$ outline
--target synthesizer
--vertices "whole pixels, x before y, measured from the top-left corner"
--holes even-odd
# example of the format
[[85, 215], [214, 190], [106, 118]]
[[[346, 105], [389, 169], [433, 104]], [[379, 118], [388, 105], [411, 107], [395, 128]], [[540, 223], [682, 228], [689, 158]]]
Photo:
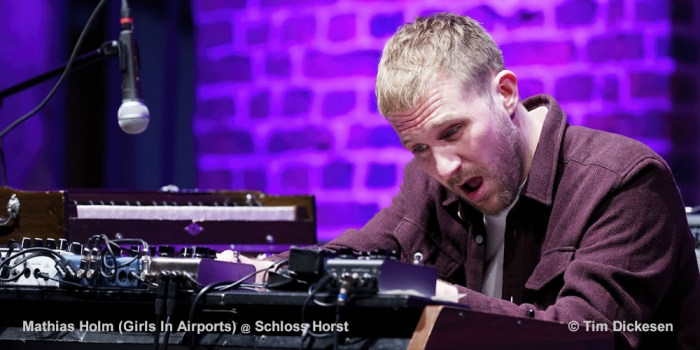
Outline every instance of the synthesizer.
[[317, 285], [316, 292], [324, 292], [338, 295], [341, 303], [351, 294], [357, 296], [366, 296], [380, 294], [407, 293], [430, 297], [434, 296], [437, 280], [437, 270], [431, 267], [424, 266], [418, 262], [411, 263], [401, 262], [396, 251], [381, 249], [376, 249], [370, 252], [355, 252], [350, 248], [345, 247], [337, 251], [291, 248], [289, 258], [288, 267], [279, 273], [271, 274], [267, 288], [272, 289], [277, 286], [281, 289], [307, 289], [311, 286]]
[[64, 239], [84, 243], [97, 232], [112, 238], [140, 238], [154, 245], [168, 245], [181, 247], [204, 246], [220, 250], [230, 249], [251, 254], [272, 253], [286, 251], [292, 245], [307, 246], [316, 244], [316, 214], [315, 197], [306, 195], [278, 196], [256, 191], [244, 191], [190, 190], [167, 186], [158, 191], [86, 190], [75, 189], [56, 191], [22, 191], [0, 185], [0, 206], [7, 204], [9, 214], [0, 214], [0, 245], [6, 245], [10, 239], [21, 241], [22, 237]]
[[[20, 244], [11, 240], [5, 248], [0, 248], [0, 285], [57, 287], [62, 286], [112, 288], [148, 288], [153, 287], [162, 273], [174, 273], [182, 276], [183, 285], [192, 288], [220, 281], [237, 281], [255, 271], [255, 266], [236, 262], [216, 260], [216, 251], [203, 247], [182, 248], [178, 253], [172, 246], [149, 247], [144, 241], [142, 245], [132, 245], [127, 248], [120, 246], [120, 240], [111, 241], [107, 244], [69, 242], [64, 239], [36, 239], [24, 238]], [[140, 240], [124, 240], [128, 244]], [[254, 282], [253, 276], [244, 282]]]

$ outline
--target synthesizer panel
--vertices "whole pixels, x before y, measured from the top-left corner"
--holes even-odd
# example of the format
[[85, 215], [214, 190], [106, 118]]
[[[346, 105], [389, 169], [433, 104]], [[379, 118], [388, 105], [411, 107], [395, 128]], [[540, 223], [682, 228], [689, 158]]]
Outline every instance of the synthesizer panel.
[[[139, 240], [108, 240], [104, 238], [96, 238], [85, 244], [77, 242], [68, 243], [66, 239], [33, 239], [25, 238], [20, 242], [10, 241], [6, 247], [0, 249], [0, 285], [59, 287], [142, 288], [154, 287], [160, 275], [164, 273], [172, 273], [180, 276], [184, 286], [192, 288], [223, 280], [231, 281], [238, 280], [255, 271], [255, 266], [234, 262], [216, 260], [216, 251], [203, 247], [182, 248], [178, 253], [170, 246], [149, 247], [147, 243]], [[252, 276], [248, 281], [255, 281]]]

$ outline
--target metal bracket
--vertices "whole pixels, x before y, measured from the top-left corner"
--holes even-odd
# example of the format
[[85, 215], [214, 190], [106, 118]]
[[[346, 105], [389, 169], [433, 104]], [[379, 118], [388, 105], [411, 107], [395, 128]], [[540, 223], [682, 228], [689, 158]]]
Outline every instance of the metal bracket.
[[8, 217], [4, 218], [0, 217], [0, 226], [4, 226], [8, 224], [12, 220], [17, 218], [19, 213], [20, 208], [20, 204], [19, 200], [16, 195], [17, 194], [13, 194], [8, 201], [7, 207]]

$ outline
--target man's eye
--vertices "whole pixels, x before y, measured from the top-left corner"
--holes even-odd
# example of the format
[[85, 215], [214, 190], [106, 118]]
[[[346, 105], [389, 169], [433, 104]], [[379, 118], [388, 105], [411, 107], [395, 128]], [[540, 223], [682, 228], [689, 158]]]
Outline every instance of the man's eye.
[[456, 134], [460, 127], [458, 126], [456, 126], [450, 129], [446, 132], [445, 137], [449, 137], [454, 135], [455, 134]]
[[427, 150], [427, 146], [423, 145], [422, 145], [413, 149], [413, 153], [415, 154], [423, 152], [426, 148]]

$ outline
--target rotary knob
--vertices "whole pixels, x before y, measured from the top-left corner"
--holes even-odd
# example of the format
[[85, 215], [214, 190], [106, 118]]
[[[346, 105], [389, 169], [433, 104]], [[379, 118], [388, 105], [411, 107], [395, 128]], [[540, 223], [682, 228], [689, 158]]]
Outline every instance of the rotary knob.
[[371, 253], [370, 259], [388, 259], [389, 257], [389, 251], [386, 249], [374, 249]]
[[389, 249], [387, 258], [391, 260], [400, 260], [400, 255], [397, 250], [390, 250]]
[[158, 250], [158, 256], [163, 257], [174, 257], [175, 255], [175, 251], [174, 247], [165, 245], [164, 246], [160, 246]]
[[73, 254], [80, 255], [82, 252], [82, 246], [80, 243], [76, 242], [72, 242], [70, 246], [69, 251]]
[[62, 251], [67, 251], [67, 250], [69, 247], [68, 242], [66, 239], [62, 238], [58, 240], [58, 249]]
[[194, 247], [194, 257], [199, 258], [208, 258], [210, 255], [210, 249], [207, 247]]
[[340, 258], [354, 258], [355, 256], [354, 250], [352, 248], [348, 247], [342, 247], [339, 251]]
[[194, 253], [193, 248], [191, 248], [185, 247], [180, 250], [180, 256], [185, 258], [189, 258], [194, 257]]
[[44, 247], [44, 243], [43, 239], [39, 238], [35, 238], [34, 241], [34, 247]]

